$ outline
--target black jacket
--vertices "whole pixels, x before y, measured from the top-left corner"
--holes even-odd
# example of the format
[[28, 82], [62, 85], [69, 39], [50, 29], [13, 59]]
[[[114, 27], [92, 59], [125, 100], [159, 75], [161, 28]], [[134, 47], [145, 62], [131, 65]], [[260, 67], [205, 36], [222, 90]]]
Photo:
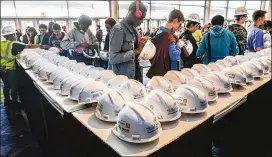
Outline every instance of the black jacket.
[[195, 64], [201, 62], [199, 61], [198, 61], [196, 56], [196, 52], [198, 48], [197, 43], [194, 37], [193, 36], [191, 31], [187, 30], [186, 30], [181, 34], [180, 39], [185, 39], [190, 41], [193, 47], [193, 51], [188, 58], [182, 58], [182, 59], [184, 63], [184, 67], [186, 68], [190, 68]]
[[98, 42], [102, 42], [103, 35], [103, 31], [100, 29], [98, 31], [97, 29], [96, 35], [96, 39], [97, 37]]

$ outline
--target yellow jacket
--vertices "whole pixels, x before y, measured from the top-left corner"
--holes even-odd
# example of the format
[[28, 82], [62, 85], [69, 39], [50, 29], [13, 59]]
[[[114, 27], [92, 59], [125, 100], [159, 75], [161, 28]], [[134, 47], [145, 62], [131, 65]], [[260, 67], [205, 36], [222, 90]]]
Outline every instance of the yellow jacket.
[[203, 36], [202, 37], [202, 33], [201, 30], [197, 30], [192, 34], [195, 39], [197, 43], [197, 46], [199, 46], [201, 40]]

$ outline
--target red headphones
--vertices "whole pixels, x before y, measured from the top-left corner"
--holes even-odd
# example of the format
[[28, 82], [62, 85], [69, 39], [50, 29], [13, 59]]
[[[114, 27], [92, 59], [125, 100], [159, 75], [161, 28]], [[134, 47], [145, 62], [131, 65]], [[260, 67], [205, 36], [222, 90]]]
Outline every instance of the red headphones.
[[140, 0], [136, 0], [136, 9], [135, 14], [136, 18], [140, 19], [142, 16], [142, 11], [141, 13], [139, 6], [140, 8]]

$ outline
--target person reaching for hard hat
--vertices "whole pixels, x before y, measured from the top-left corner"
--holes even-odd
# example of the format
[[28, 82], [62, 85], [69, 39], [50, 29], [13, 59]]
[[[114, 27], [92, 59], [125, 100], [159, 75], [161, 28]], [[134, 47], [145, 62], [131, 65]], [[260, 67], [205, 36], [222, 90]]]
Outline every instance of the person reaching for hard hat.
[[[16, 67], [15, 60], [18, 53], [22, 51], [26, 48], [37, 48], [40, 46], [38, 45], [32, 45], [34, 44], [24, 45], [26, 44], [20, 42], [16, 42], [15, 29], [14, 29], [10, 26], [6, 26], [2, 29], [1, 34], [5, 39], [6, 40], [1, 40], [1, 56], [0, 61], [1, 59], [0, 72], [0, 76], [3, 81], [4, 85], [4, 97], [5, 99], [4, 104], [7, 108], [8, 105], [13, 111], [19, 111], [19, 109], [23, 106], [18, 106], [17, 97], [18, 99], [17, 90], [17, 84], [18, 86], [17, 80]], [[10, 93], [11, 95], [12, 100], [10, 100]]]
[[228, 30], [230, 30], [235, 36], [238, 46], [239, 50], [239, 54], [242, 55], [244, 54], [244, 52], [247, 48], [247, 31], [245, 27], [243, 26], [245, 23], [248, 17], [247, 18], [248, 13], [247, 9], [244, 7], [239, 7], [235, 10], [235, 14], [234, 15], [236, 23], [229, 26]]
[[161, 26], [157, 32], [155, 38], [154, 36], [153, 42], [156, 47], [156, 53], [153, 59], [151, 59], [151, 66], [149, 70], [146, 75], [147, 77], [151, 78], [154, 76], [164, 76], [168, 71], [173, 70], [179, 70], [179, 65], [182, 43], [175, 35], [174, 33], [180, 29], [181, 25], [184, 21], [184, 16], [182, 12], [179, 10], [175, 9], [170, 12], [168, 19], [168, 21], [165, 26]]
[[[200, 18], [198, 14], [194, 13], [193, 13], [191, 14], [190, 14], [186, 20], [187, 20], [186, 25], [186, 30], [181, 34], [180, 39], [187, 41], [185, 45], [181, 50], [182, 52], [181, 51], [182, 56], [181, 59], [183, 62], [184, 69], [185, 68], [191, 68], [194, 64], [199, 63], [200, 63], [197, 58], [196, 55], [196, 53], [198, 46], [196, 41], [192, 34], [193, 33], [197, 30], [199, 25], [200, 25]], [[188, 54], [188, 56], [184, 55], [187, 54]]]
[[147, 10], [144, 4], [138, 1], [131, 3], [129, 7], [127, 16], [119, 23], [114, 26], [111, 30], [109, 41], [109, 64], [116, 75], [124, 75], [131, 79], [140, 80], [138, 81], [142, 82], [142, 76], [140, 70], [140, 66], [138, 61], [138, 57], [141, 52], [139, 48], [139, 39], [136, 27], [140, 26], [144, 19], [146, 15]]
[[76, 60], [78, 62], [83, 62], [88, 65], [93, 64], [92, 62], [96, 60], [95, 59], [98, 55], [99, 52], [97, 39], [93, 34], [89, 28], [92, 24], [92, 21], [90, 17], [86, 15], [82, 15], [78, 18], [78, 22], [74, 22], [74, 28], [67, 33], [63, 39], [60, 44], [61, 48], [65, 50], [69, 50], [72, 59]]

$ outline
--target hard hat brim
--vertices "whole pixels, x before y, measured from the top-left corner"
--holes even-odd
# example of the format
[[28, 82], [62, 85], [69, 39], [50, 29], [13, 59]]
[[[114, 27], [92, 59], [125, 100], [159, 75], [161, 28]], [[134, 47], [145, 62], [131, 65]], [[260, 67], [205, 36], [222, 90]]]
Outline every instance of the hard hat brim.
[[17, 33], [15, 31], [13, 32], [2, 34], [2, 36], [5, 36]]
[[158, 128], [159, 130], [158, 134], [151, 138], [146, 139], [142, 139], [138, 141], [134, 140], [133, 140], [130, 138], [126, 137], [122, 137], [122, 136], [117, 130], [118, 127], [117, 124], [113, 127], [112, 131], [114, 135], [115, 135], [122, 140], [127, 142], [134, 143], [145, 143], [153, 141], [159, 138], [160, 135], [162, 131], [162, 128], [160, 127]]

